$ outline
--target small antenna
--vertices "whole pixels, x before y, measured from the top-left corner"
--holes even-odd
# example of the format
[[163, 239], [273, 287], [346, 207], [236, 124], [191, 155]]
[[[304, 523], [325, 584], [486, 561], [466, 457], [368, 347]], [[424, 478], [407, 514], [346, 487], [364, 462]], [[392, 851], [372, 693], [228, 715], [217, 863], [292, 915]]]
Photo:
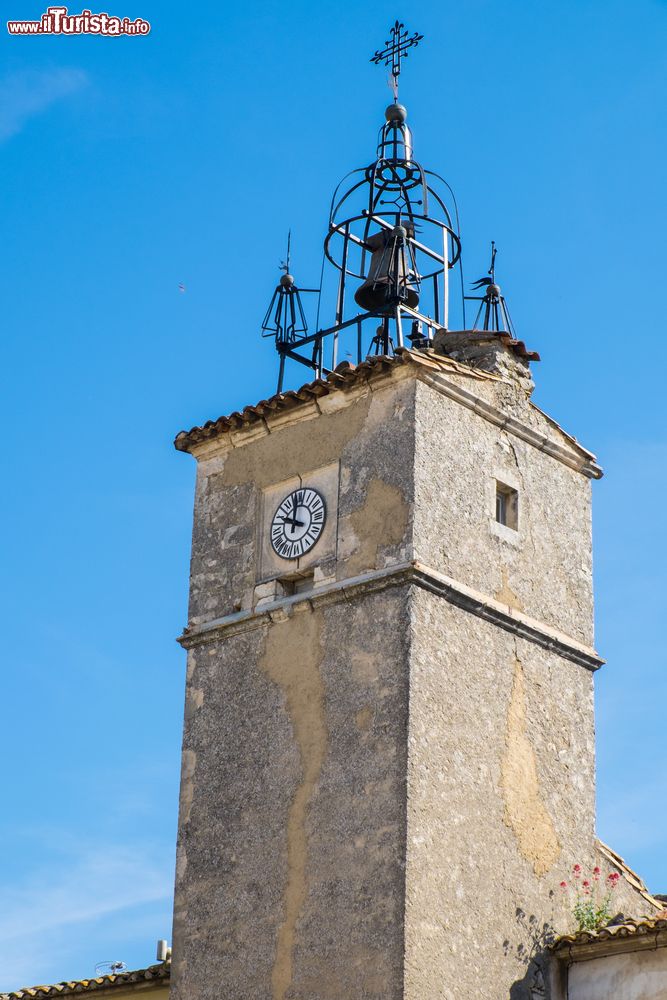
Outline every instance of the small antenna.
[[123, 961], [117, 960], [115, 961], [104, 961], [100, 962], [95, 965], [95, 974], [96, 978], [107, 975], [117, 975], [127, 970], [127, 965]]
[[163, 939], [159, 939], [157, 942], [156, 959], [161, 962], [167, 962], [171, 960], [172, 949], [169, 946], [167, 940]]

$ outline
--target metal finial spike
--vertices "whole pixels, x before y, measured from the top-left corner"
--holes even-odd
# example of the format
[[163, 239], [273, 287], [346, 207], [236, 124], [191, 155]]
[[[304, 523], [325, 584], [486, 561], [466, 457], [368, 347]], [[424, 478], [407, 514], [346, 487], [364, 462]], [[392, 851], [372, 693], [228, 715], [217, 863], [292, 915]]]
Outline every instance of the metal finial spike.
[[390, 32], [390, 38], [385, 41], [385, 47], [375, 52], [370, 61], [378, 65], [383, 62], [385, 66], [391, 66], [392, 87], [395, 101], [398, 101], [398, 81], [401, 71], [401, 62], [403, 57], [407, 58], [409, 49], [419, 43], [424, 36], [416, 32], [410, 37], [407, 30], [402, 22], [396, 20]]
[[288, 231], [287, 252], [285, 261], [282, 261], [279, 267], [280, 270], [284, 270], [286, 274], [290, 272], [291, 248], [291, 227]]
[[[291, 262], [291, 227], [288, 232], [286, 260], [281, 262], [279, 268], [283, 272], [275, 289], [261, 327], [261, 336], [274, 338], [276, 348], [280, 357], [280, 363], [278, 383], [278, 392], [282, 391], [286, 359], [295, 357], [295, 350], [304, 343], [310, 343], [313, 338], [308, 336], [308, 325], [301, 297], [302, 293], [319, 293], [320, 289], [300, 288], [290, 270]], [[315, 363], [310, 366], [319, 369]]]
[[488, 273], [491, 277], [493, 283], [495, 284], [495, 262], [497, 251], [495, 241], [492, 241], [491, 244], [492, 251], [491, 256], [491, 264]]

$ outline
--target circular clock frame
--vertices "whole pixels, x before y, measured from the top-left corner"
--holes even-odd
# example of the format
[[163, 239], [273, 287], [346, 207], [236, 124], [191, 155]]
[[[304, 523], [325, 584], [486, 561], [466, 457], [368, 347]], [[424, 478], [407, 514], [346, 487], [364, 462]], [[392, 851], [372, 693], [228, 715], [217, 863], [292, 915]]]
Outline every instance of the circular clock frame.
[[290, 492], [280, 503], [271, 520], [270, 535], [272, 549], [280, 558], [290, 561], [295, 561], [310, 552], [322, 536], [327, 519], [327, 507], [325, 498], [318, 490], [312, 487], [304, 486]]

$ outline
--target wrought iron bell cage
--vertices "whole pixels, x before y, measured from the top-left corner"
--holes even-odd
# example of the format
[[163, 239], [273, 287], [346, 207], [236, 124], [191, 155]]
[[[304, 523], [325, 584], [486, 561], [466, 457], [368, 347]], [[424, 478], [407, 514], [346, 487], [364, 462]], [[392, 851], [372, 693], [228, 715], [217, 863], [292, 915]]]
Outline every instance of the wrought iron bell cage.
[[[338, 270], [335, 323], [325, 334], [333, 336], [332, 367], [336, 367], [338, 335], [350, 326], [357, 328], [357, 361], [369, 353], [390, 354], [409, 340], [414, 346], [427, 346], [438, 328], [448, 328], [450, 301], [450, 272], [460, 261], [461, 246], [456, 206], [450, 187], [438, 174], [424, 169], [413, 157], [412, 133], [406, 121], [407, 113], [401, 104], [387, 107], [386, 120], [379, 132], [377, 158], [371, 165], [350, 172], [337, 188], [332, 199], [328, 232], [324, 245], [325, 259]], [[349, 317], [350, 282], [362, 281], [353, 298], [364, 311]], [[372, 319], [378, 320], [377, 329], [366, 352], [362, 328]], [[453, 204], [453, 217], [438, 187], [447, 189]]]
[[[358, 364], [370, 355], [389, 355], [402, 346], [428, 347], [438, 329], [449, 329], [451, 270], [457, 267], [459, 280], [456, 295], [460, 303], [460, 320], [465, 328], [465, 308], [458, 212], [452, 189], [441, 176], [422, 167], [414, 158], [412, 136], [405, 107], [397, 101], [401, 61], [424, 37], [416, 32], [410, 36], [402, 23], [396, 20], [383, 49], [376, 52], [370, 61], [390, 67], [394, 102], [385, 111], [385, 121], [379, 131], [376, 159], [368, 166], [351, 171], [337, 187], [331, 203], [328, 232], [325, 239], [315, 332], [308, 333], [297, 285], [287, 272], [276, 290], [262, 328], [264, 336], [273, 336], [281, 360], [277, 391], [282, 391], [286, 360], [292, 360], [309, 367], [319, 378], [335, 369], [340, 359], [355, 358]], [[331, 306], [335, 298], [334, 324], [324, 329], [320, 325], [321, 305]], [[337, 279], [331, 282], [332, 267]]]

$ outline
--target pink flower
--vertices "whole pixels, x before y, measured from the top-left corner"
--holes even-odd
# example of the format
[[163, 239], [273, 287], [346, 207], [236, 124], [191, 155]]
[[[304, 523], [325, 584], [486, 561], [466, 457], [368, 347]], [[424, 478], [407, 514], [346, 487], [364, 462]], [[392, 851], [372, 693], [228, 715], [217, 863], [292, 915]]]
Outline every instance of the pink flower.
[[592, 873], [594, 879], [597, 880], [600, 878], [601, 873], [601, 869], [597, 866], [595, 866]]
[[578, 880], [581, 876], [581, 867], [579, 864], [575, 864], [572, 869], [574, 878]]
[[584, 887], [588, 887], [590, 886], [590, 882], [588, 880], [584, 880], [582, 884]]
[[561, 881], [560, 884], [560, 888], [563, 890], [567, 889], [568, 885], [569, 884], [565, 881]]

